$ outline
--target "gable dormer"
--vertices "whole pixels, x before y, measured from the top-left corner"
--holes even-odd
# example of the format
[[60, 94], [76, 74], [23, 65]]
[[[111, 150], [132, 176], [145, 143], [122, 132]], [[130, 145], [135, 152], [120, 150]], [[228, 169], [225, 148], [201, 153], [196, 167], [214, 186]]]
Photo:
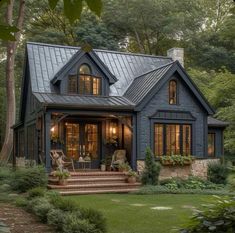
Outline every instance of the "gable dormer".
[[54, 77], [51, 82], [57, 89], [60, 94], [82, 95], [109, 96], [109, 86], [117, 81], [116, 77], [112, 74], [106, 66], [95, 53], [93, 50], [87, 52], [80, 50], [59, 70]]

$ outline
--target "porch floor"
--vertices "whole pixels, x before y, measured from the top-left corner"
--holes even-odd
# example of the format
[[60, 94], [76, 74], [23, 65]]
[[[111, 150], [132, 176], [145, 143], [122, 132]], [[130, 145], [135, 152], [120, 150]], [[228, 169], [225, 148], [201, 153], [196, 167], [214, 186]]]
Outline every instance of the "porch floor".
[[121, 172], [111, 171], [107, 171], [103, 172], [99, 170], [76, 170], [76, 172], [70, 172], [71, 176], [67, 180], [67, 185], [58, 185], [58, 180], [50, 174], [48, 184], [49, 189], [57, 190], [62, 195], [72, 195], [85, 194], [106, 193], [126, 193], [136, 191], [138, 190], [141, 184], [137, 182], [135, 183], [127, 183], [127, 177], [125, 173]]

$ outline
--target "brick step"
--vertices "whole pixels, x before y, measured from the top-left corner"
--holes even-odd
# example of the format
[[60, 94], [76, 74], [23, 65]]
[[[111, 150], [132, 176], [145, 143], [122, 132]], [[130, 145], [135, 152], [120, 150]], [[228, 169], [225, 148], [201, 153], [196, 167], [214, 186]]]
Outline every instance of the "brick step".
[[[68, 184], [84, 184], [89, 183], [87, 184], [94, 183], [102, 183], [113, 182], [118, 183], [122, 182], [122, 183], [126, 181], [126, 177], [124, 176], [117, 176], [113, 177], [83, 177], [81, 178], [71, 177], [67, 179]], [[48, 182], [50, 183], [48, 184], [57, 184], [58, 180], [57, 178], [49, 178]]]
[[128, 188], [122, 189], [124, 188], [120, 189], [120, 188], [118, 189], [110, 189], [94, 190], [65, 190], [59, 191], [60, 194], [64, 196], [69, 195], [79, 195], [94, 194], [111, 193], [128, 193], [136, 191], [138, 191], [138, 188]]
[[103, 183], [99, 184], [95, 183], [91, 184], [76, 184], [60, 185], [48, 185], [49, 190], [50, 189], [63, 190], [91, 190], [104, 189], [121, 188], [140, 187], [141, 184], [136, 182], [137, 183], [126, 183], [122, 182], [124, 183]]
[[123, 172], [107, 171], [103, 172], [99, 171], [89, 171], [91, 172], [87, 171], [89, 172], [83, 171], [85, 172], [70, 172], [70, 175], [73, 176], [92, 176], [90, 177], [99, 176], [118, 176], [122, 175], [122, 176], [126, 174]]
[[[121, 176], [125, 176], [125, 173], [123, 172], [70, 172], [70, 178], [76, 178], [87, 177], [94, 178], [98, 176], [99, 177], [112, 177]], [[49, 178], [53, 178], [54, 177], [53, 175], [49, 175]]]

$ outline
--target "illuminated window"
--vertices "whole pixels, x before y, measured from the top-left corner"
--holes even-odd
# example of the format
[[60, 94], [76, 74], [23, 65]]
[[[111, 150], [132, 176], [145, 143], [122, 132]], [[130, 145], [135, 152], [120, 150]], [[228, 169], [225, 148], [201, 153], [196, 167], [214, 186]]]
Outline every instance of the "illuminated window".
[[215, 133], [208, 133], [208, 156], [213, 157], [215, 156]]
[[78, 73], [78, 75], [73, 75], [69, 76], [69, 80], [68, 89], [69, 93], [74, 94], [79, 93], [77, 94], [94, 95], [100, 95], [101, 93], [101, 78], [99, 77], [94, 76], [91, 74], [91, 70], [89, 66], [85, 64], [84, 64], [80, 66]]
[[156, 156], [169, 155], [191, 155], [191, 125], [177, 124], [154, 124], [154, 152]]
[[175, 80], [171, 80], [169, 83], [169, 104], [173, 105], [176, 104], [177, 104], [177, 82]]

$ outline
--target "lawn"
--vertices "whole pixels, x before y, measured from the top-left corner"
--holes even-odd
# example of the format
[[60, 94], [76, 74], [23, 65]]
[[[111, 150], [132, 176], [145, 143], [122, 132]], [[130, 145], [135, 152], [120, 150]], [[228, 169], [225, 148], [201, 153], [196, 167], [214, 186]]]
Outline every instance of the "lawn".
[[89, 195], [65, 197], [76, 201], [81, 207], [91, 207], [101, 211], [107, 219], [108, 233], [161, 233], [178, 232], [171, 230], [175, 227], [178, 227], [187, 221], [188, 217], [191, 215], [193, 207], [199, 207], [203, 204], [211, 202], [214, 198], [213, 196], [201, 195], [175, 195], [173, 194], [151, 195], [111, 194], [105, 194], [101, 195]]

